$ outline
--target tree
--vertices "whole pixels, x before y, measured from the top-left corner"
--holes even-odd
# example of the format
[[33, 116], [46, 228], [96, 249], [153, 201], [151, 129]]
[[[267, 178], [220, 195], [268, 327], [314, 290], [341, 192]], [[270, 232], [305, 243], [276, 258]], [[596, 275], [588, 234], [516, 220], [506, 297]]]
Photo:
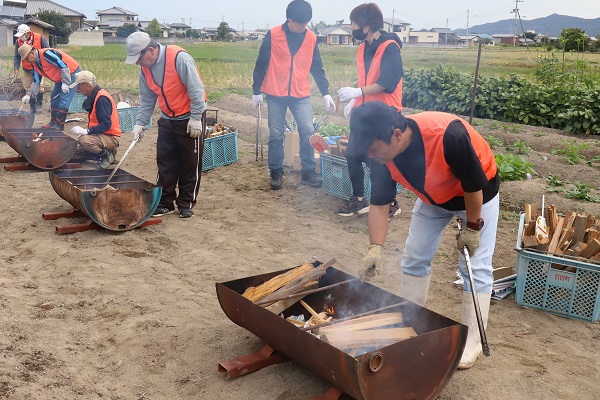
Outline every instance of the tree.
[[136, 24], [131, 24], [127, 23], [117, 28], [117, 36], [120, 37], [127, 37], [132, 33], [137, 31], [138, 29]]
[[228, 23], [224, 22], [221, 22], [217, 30], [217, 37], [219, 41], [231, 41], [232, 37]]
[[45, 10], [40, 12], [37, 17], [41, 21], [48, 23], [55, 27], [49, 31], [50, 35], [56, 37], [56, 43], [61, 44], [69, 44], [69, 37], [72, 32], [72, 29], [70, 23], [65, 16], [55, 11], [49, 11]]
[[194, 39], [199, 38], [199, 36], [198, 32], [194, 29], [187, 29], [186, 32], [186, 36]]
[[162, 28], [158, 22], [156, 18], [154, 18], [149, 24], [147, 28], [146, 27], [146, 32], [152, 37], [156, 38], [161, 36], [162, 34]]
[[585, 31], [578, 28], [564, 28], [559, 38], [563, 45], [563, 50], [568, 52], [569, 51], [583, 51], [587, 48], [590, 41], [589, 37], [585, 35]]

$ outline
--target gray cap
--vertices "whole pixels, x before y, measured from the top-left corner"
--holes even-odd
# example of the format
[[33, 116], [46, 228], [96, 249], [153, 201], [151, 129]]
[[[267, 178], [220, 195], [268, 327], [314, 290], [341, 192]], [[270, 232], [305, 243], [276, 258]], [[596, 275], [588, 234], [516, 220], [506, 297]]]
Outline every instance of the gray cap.
[[138, 31], [132, 33], [127, 37], [126, 41], [127, 57], [125, 61], [126, 64], [135, 64], [138, 60], [142, 51], [147, 48], [151, 41], [150, 36], [144, 32]]
[[71, 88], [73, 88], [82, 83], [88, 83], [95, 84], [96, 80], [96, 78], [92, 72], [88, 71], [81, 71], [75, 74], [75, 82], [68, 86]]

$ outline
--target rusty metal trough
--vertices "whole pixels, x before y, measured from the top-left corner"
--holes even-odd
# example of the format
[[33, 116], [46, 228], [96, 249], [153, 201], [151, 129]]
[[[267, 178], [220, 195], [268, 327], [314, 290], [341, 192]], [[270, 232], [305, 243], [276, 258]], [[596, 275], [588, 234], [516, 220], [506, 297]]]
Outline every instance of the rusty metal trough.
[[37, 129], [27, 128], [29, 129], [6, 129], [3, 133], [6, 140], [10, 147], [11, 147], [30, 164], [37, 168], [45, 170], [51, 170], [63, 167], [73, 156], [77, 148], [77, 141], [59, 130], [35, 128]]
[[53, 171], [49, 173], [51, 184], [58, 195], [90, 218], [93, 222], [106, 229], [114, 231], [124, 231], [133, 229], [142, 225], [151, 217], [161, 198], [162, 188], [156, 186], [123, 170], [119, 169], [111, 179], [109, 186], [104, 185], [112, 170], [65, 170]]
[[[412, 303], [334, 268], [330, 267], [325, 275], [320, 278], [319, 287], [339, 284], [330, 289], [304, 296], [304, 301], [318, 312], [323, 311], [326, 306], [334, 306], [336, 318], [345, 318], [360, 313], [385, 308], [388, 312], [399, 311], [403, 313], [404, 324], [413, 328], [419, 335], [354, 357], [342, 351], [263, 307], [252, 302], [241, 295], [248, 287], [259, 285], [286, 270], [234, 280], [216, 284], [217, 295], [223, 311], [233, 322], [251, 332], [263, 340], [273, 349], [312, 371], [318, 376], [331, 384], [337, 397], [323, 396], [318, 398], [334, 399], [345, 394], [359, 400], [408, 399], [436, 399], [452, 376], [460, 360], [468, 332], [467, 327], [436, 313]], [[306, 313], [301, 304], [297, 303], [283, 313], [284, 317]], [[219, 364], [222, 372], [230, 367], [243, 369], [247, 366], [233, 362]], [[281, 359], [254, 368], [250, 367], [250, 372], [281, 361]], [[353, 280], [345, 284], [338, 283]], [[240, 376], [243, 372], [232, 376]]]
[[29, 112], [24, 111], [20, 111], [17, 109], [5, 109], [0, 111], [0, 138], [3, 138], [5, 130], [10, 129], [26, 129], [30, 128], [33, 124], [35, 116]]

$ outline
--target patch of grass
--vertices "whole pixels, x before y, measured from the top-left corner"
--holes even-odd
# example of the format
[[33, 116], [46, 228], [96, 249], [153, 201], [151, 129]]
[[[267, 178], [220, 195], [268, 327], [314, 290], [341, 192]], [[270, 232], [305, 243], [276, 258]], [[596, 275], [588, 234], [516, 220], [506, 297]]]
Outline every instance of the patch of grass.
[[561, 154], [565, 156], [568, 164], [573, 165], [577, 164], [581, 161], [587, 162], [586, 157], [579, 153], [582, 150], [589, 149], [589, 143], [584, 143], [576, 144], [576, 140], [569, 141], [563, 138], [562, 142], [567, 146], [566, 149], [552, 149], [551, 152], [552, 155]]
[[499, 220], [506, 221], [519, 221], [520, 219], [520, 212], [514, 211], [504, 210], [500, 210], [499, 215]]
[[566, 191], [565, 195], [569, 198], [577, 199], [589, 202], [593, 202], [595, 203], [600, 202], [600, 197], [592, 196], [591, 193], [595, 188], [586, 184], [583, 184], [577, 181], [573, 182], [574, 188]]
[[518, 139], [511, 145], [507, 145], [507, 150], [513, 149], [511, 150], [517, 154], [528, 154], [530, 153], [532, 149], [524, 142], [519, 139]]

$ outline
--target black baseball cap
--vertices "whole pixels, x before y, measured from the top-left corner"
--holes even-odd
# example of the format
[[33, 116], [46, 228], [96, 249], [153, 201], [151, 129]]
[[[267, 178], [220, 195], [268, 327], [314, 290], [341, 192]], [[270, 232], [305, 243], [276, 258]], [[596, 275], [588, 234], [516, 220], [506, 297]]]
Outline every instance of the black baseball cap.
[[403, 116], [393, 107], [379, 101], [370, 101], [362, 104], [352, 112], [350, 120], [350, 136], [348, 145], [345, 153], [352, 156], [366, 154], [375, 139], [379, 139], [388, 142], [394, 129], [398, 128], [402, 131], [406, 130], [407, 123]]

